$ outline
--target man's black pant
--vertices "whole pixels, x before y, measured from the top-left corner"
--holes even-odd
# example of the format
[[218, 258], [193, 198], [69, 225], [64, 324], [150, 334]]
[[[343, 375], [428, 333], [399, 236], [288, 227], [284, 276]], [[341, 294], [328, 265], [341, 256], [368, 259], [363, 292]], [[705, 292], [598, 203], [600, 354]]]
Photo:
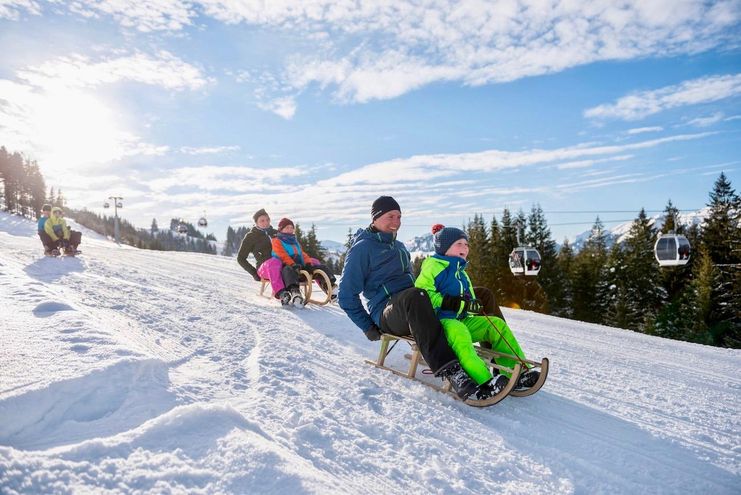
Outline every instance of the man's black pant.
[[422, 355], [432, 371], [436, 373], [458, 359], [448, 344], [444, 331], [425, 291], [417, 288], [409, 288], [391, 296], [381, 316], [381, 328], [382, 332], [400, 336], [412, 335], [416, 342]]

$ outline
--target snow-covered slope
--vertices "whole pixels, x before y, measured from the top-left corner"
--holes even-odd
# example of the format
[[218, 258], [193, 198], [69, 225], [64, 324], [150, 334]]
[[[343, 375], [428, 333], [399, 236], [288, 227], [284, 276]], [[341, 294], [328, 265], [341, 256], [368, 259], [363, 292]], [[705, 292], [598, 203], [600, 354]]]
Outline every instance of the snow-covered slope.
[[[551, 357], [551, 377], [543, 390], [530, 398], [509, 398], [491, 409], [474, 409], [423, 386], [368, 366], [363, 359], [376, 357], [377, 343], [369, 343], [337, 307], [286, 310], [257, 294], [259, 286], [230, 258], [189, 253], [155, 252], [120, 247], [106, 240], [84, 238], [80, 258], [44, 258], [32, 222], [0, 214], [0, 306], [2, 333], [0, 360], [0, 493], [8, 493], [369, 493], [739, 493], [741, 466], [741, 352], [653, 338], [627, 331], [512, 310], [504, 313], [529, 355]], [[403, 365], [405, 348], [392, 351], [391, 361]]]

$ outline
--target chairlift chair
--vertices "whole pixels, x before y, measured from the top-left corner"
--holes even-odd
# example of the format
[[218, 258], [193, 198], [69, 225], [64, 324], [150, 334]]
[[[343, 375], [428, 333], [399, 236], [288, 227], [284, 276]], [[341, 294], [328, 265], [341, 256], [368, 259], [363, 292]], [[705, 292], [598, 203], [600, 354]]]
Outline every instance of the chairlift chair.
[[511, 272], [515, 275], [537, 276], [541, 267], [541, 258], [539, 252], [534, 248], [525, 246], [515, 247], [510, 254], [509, 259], [509, 264]]
[[681, 266], [686, 265], [689, 261], [691, 253], [691, 247], [689, 242], [685, 236], [674, 234], [661, 234], [657, 240], [654, 247], [654, 251], [655, 257], [661, 267], [671, 266]]

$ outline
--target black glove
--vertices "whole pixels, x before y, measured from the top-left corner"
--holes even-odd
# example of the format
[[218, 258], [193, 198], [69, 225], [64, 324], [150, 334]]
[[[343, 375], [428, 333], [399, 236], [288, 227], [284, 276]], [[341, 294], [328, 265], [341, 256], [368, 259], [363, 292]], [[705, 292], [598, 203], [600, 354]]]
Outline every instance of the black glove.
[[478, 299], [467, 300], [464, 307], [465, 311], [472, 314], [482, 314], [483, 306]]
[[475, 299], [466, 300], [459, 296], [453, 296], [445, 295], [441, 304], [441, 309], [453, 311], [457, 313], [460, 309], [461, 302], [464, 302], [463, 311], [474, 314], [480, 314], [482, 310], [482, 305], [479, 300]]
[[379, 328], [374, 324], [373, 324], [364, 332], [367, 339], [371, 341], [376, 341], [380, 340], [381, 336], [381, 333]]
[[299, 263], [294, 263], [293, 267], [296, 271], [297, 273], [305, 269], [304, 265]]
[[257, 274], [255, 274], [257, 273], [253, 274], [253, 279], [258, 282], [261, 281], [261, 277]]

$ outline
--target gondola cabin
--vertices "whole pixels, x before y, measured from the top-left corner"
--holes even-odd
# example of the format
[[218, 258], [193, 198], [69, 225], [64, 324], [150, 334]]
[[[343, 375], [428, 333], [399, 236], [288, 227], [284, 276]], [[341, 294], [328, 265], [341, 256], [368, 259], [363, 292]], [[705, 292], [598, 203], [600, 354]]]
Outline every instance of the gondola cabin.
[[515, 275], [537, 276], [541, 267], [541, 258], [539, 253], [536, 249], [529, 247], [517, 247], [510, 253], [509, 264], [511, 272]]
[[177, 228], [177, 232], [180, 234], [187, 234], [188, 230], [187, 225], [184, 223], [180, 223]]
[[681, 266], [686, 265], [689, 261], [691, 253], [691, 247], [689, 241], [683, 235], [669, 234], [663, 234], [657, 240], [654, 247], [654, 251], [655, 257], [661, 267], [671, 266]]

